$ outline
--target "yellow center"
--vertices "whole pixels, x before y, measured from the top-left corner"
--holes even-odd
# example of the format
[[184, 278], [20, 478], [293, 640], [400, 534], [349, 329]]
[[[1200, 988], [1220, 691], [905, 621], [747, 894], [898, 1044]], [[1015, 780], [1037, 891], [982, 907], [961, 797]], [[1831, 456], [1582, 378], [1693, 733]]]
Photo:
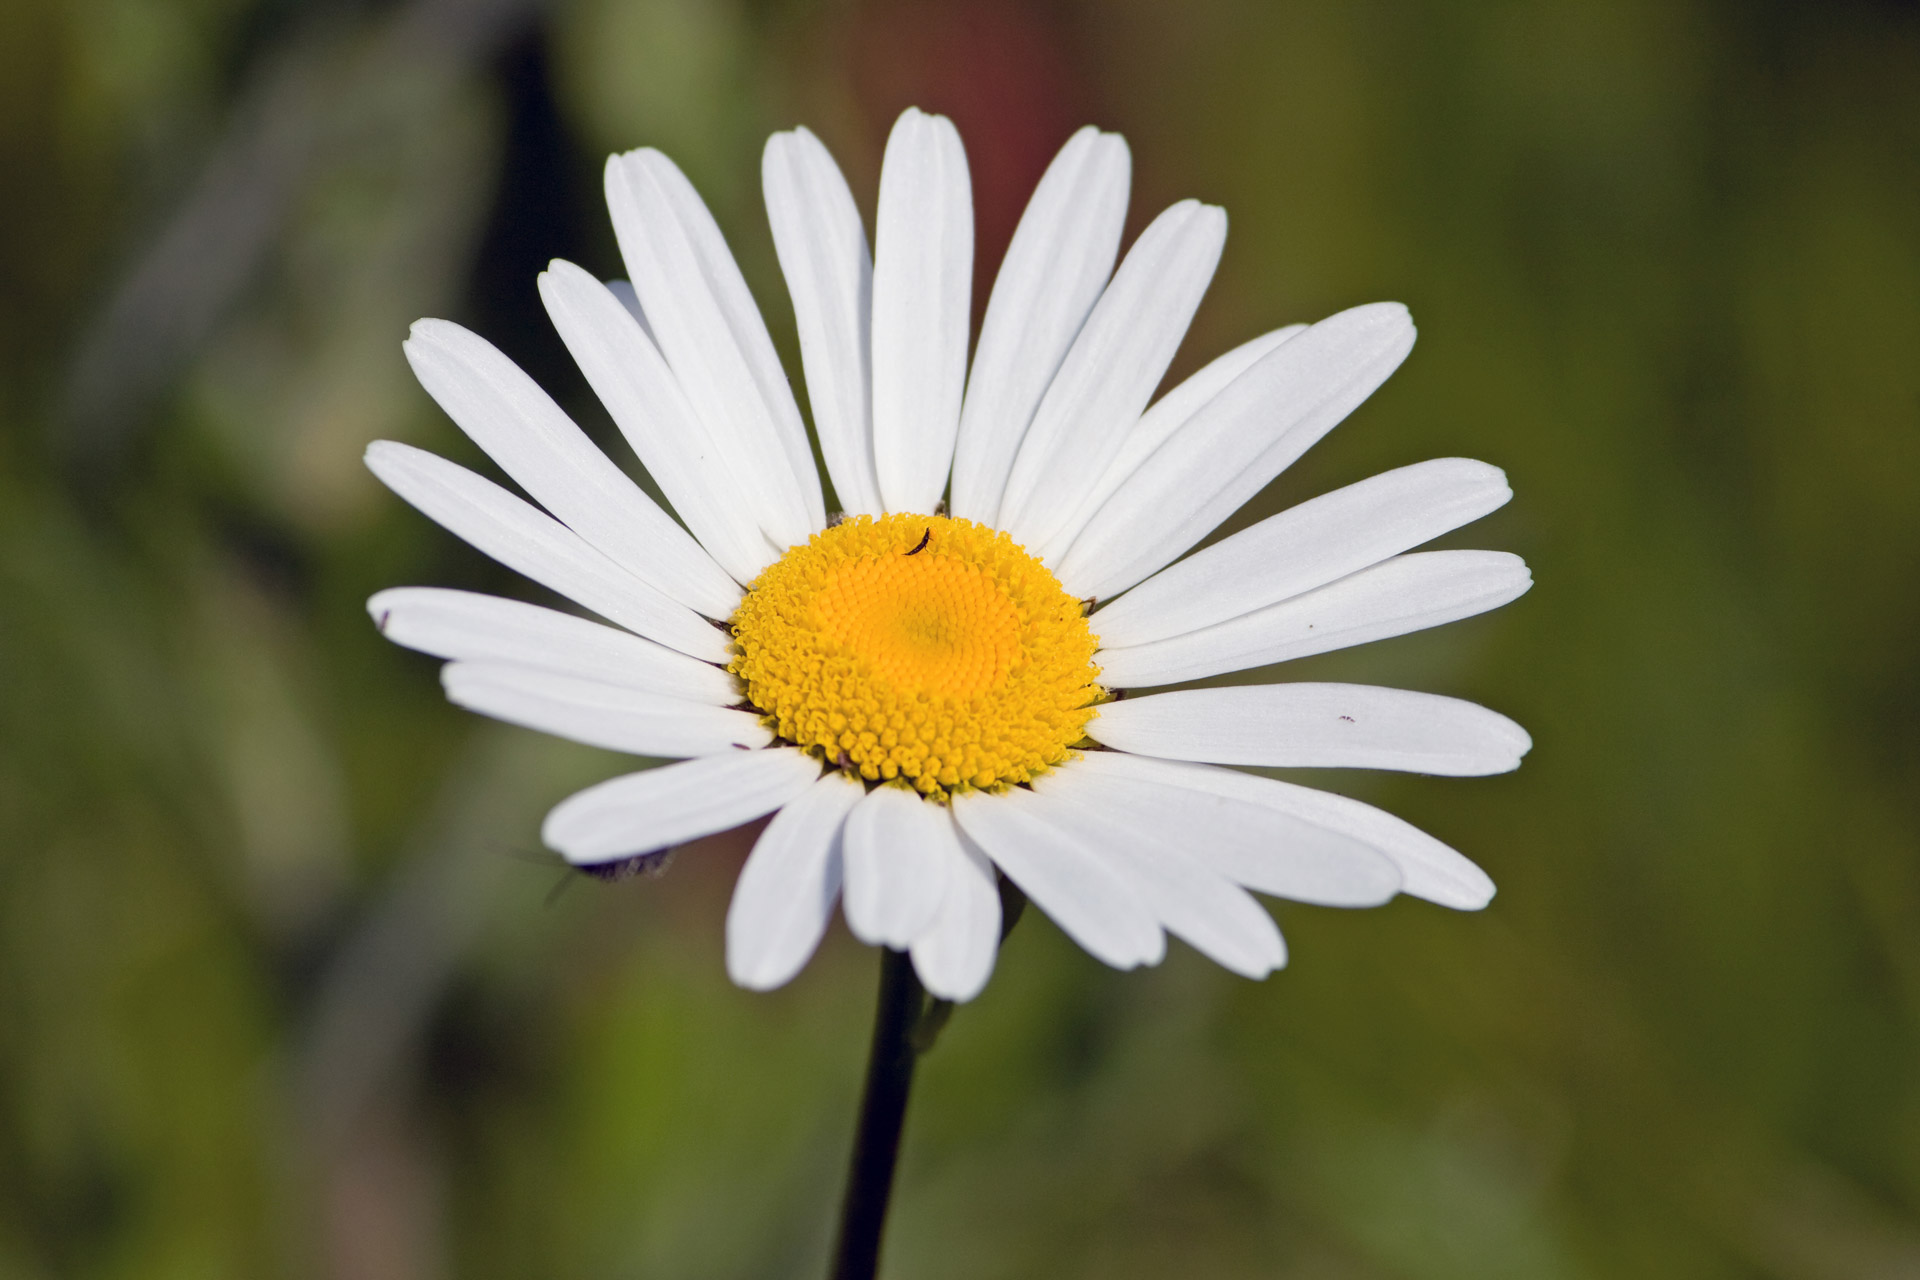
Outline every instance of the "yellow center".
[[729, 667], [746, 685], [747, 699], [779, 737], [871, 781], [903, 779], [930, 797], [1024, 782], [1067, 758], [1103, 695], [1092, 660], [1096, 644], [1080, 606], [1045, 568], [1003, 534], [966, 520], [902, 514], [851, 518], [796, 546], [757, 578], [731, 622], [737, 653]]

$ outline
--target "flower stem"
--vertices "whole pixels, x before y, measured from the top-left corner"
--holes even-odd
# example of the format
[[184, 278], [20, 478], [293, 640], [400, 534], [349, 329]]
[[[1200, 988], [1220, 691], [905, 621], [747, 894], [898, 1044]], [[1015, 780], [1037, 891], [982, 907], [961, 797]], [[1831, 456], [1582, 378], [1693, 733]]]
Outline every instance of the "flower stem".
[[[917, 1056], [931, 1049], [954, 1009], [952, 1002], [927, 996], [908, 953], [882, 947], [879, 992], [864, 1091], [829, 1280], [875, 1280], [907, 1105]], [[996, 877], [1001, 906], [1001, 943], [1019, 920], [1027, 901], [1021, 890], [1003, 876]]]
[[909, 954], [883, 947], [878, 1001], [862, 1102], [830, 1278], [834, 1280], [874, 1280], [917, 1052], [913, 1039], [927, 1002]]

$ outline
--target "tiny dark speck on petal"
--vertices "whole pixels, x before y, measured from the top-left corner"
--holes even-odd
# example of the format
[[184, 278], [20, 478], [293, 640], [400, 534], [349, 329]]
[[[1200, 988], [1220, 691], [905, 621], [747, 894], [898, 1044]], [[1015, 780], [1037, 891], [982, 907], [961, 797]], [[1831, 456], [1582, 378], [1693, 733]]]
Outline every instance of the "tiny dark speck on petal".
[[387, 629], [391, 614], [391, 610], [383, 610], [378, 621], [378, 627], [380, 631], [384, 633]]
[[1352, 717], [1345, 715], [1340, 715], [1338, 718], [1343, 721], [1350, 723], [1356, 723]]

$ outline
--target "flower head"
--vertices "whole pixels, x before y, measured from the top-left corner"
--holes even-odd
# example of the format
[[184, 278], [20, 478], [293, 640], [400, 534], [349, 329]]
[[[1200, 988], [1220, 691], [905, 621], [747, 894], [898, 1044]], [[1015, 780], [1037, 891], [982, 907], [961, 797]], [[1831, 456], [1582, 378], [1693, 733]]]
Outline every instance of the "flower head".
[[738, 654], [729, 668], [745, 682], [747, 703], [768, 717], [777, 735], [871, 782], [903, 782], [929, 797], [944, 799], [960, 789], [996, 790], [1030, 780], [1070, 758], [1101, 695], [1092, 658], [1097, 644], [1079, 602], [1007, 535], [963, 519], [898, 514], [848, 519], [795, 548], [759, 577], [732, 622]]
[[557, 261], [540, 279], [541, 298], [580, 368], [673, 510], [669, 516], [494, 347], [455, 324], [419, 321], [405, 350], [424, 387], [534, 503], [434, 455], [386, 441], [369, 448], [368, 465], [403, 498], [482, 551], [614, 625], [511, 600], [428, 587], [381, 591], [369, 609], [393, 641], [442, 657], [448, 697], [478, 712], [594, 745], [682, 761], [601, 782], [555, 807], [542, 837], [575, 865], [607, 868], [773, 813], [742, 872], [727, 923], [728, 971], [747, 987], [776, 987], [806, 963], [839, 903], [858, 938], [910, 951], [926, 988], [950, 1000], [978, 994], [998, 950], [1002, 874], [1091, 953], [1118, 968], [1158, 961], [1169, 930], [1234, 971], [1260, 977], [1286, 960], [1278, 928], [1247, 890], [1321, 904], [1372, 906], [1401, 891], [1461, 909], [1485, 905], [1493, 886], [1465, 857], [1379, 809], [1231, 766], [1366, 767], [1461, 775], [1513, 769], [1530, 741], [1510, 719], [1451, 698], [1368, 686], [1296, 683], [1122, 695], [1332, 650], [1451, 621], [1507, 603], [1531, 585], [1523, 562], [1501, 552], [1411, 550], [1500, 506], [1511, 496], [1499, 469], [1461, 458], [1421, 462], [1330, 493], [1186, 554], [1381, 384], [1413, 346], [1405, 308], [1379, 303], [1254, 338], [1151, 401], [1220, 258], [1225, 214], [1189, 200], [1155, 218], [1118, 263], [1130, 161], [1119, 137], [1082, 129], [1049, 167], [1011, 242], [968, 367], [972, 229], [966, 158], [950, 121], [909, 110], [887, 143], [872, 255], [849, 189], [823, 145], [803, 128], [769, 140], [762, 170], [774, 240], [793, 301], [816, 435], [839, 515], [832, 521], [807, 432], [760, 315], [713, 220], [678, 168], [651, 149], [610, 159], [607, 193], [630, 285]]

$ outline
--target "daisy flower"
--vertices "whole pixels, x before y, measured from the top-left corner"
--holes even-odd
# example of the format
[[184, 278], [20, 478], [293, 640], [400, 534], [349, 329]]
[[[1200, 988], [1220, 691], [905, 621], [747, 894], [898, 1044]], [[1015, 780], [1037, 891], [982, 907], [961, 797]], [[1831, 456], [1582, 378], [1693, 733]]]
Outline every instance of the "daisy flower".
[[481, 594], [415, 586], [379, 592], [369, 608], [388, 639], [442, 658], [448, 698], [482, 714], [604, 748], [679, 761], [610, 779], [564, 800], [544, 820], [543, 839], [573, 864], [614, 874], [689, 840], [772, 814], [741, 873], [726, 922], [727, 970], [744, 987], [774, 988], [805, 965], [839, 906], [857, 938], [907, 953], [929, 993], [966, 1001], [987, 982], [1000, 940], [1002, 874], [1094, 957], [1120, 969], [1159, 961], [1169, 931], [1234, 972], [1261, 977], [1285, 962], [1282, 935], [1250, 892], [1353, 908], [1407, 893], [1453, 908], [1481, 908], [1494, 892], [1486, 874], [1449, 847], [1378, 808], [1234, 767], [1354, 767], [1466, 776], [1513, 770], [1531, 742], [1511, 719], [1454, 698], [1354, 684], [1284, 683], [1139, 693], [1428, 628], [1503, 605], [1531, 585], [1524, 562], [1505, 552], [1411, 549], [1500, 507], [1511, 495], [1500, 469], [1464, 458], [1420, 462], [1326, 494], [1187, 554], [1370, 394], [1410, 352], [1416, 332], [1403, 306], [1377, 303], [1255, 337], [1152, 401], [1215, 269], [1227, 231], [1224, 211], [1189, 199], [1162, 212], [1119, 257], [1131, 169], [1123, 139], [1087, 127], [1047, 169], [1011, 241], [968, 365], [973, 234], [967, 158], [949, 120], [909, 109], [885, 147], [872, 252], [848, 185], [822, 143], [804, 128], [770, 138], [762, 160], [766, 208], [792, 302], [828, 502], [808, 432], [763, 321], [715, 221], [678, 167], [651, 148], [611, 157], [605, 187], [629, 284], [556, 260], [538, 282], [547, 312], [671, 513], [596, 447], [541, 388], [481, 337], [443, 320], [416, 323], [404, 350], [429, 394], [527, 497], [423, 450], [377, 441], [366, 461], [401, 498], [483, 552], [605, 621]]

